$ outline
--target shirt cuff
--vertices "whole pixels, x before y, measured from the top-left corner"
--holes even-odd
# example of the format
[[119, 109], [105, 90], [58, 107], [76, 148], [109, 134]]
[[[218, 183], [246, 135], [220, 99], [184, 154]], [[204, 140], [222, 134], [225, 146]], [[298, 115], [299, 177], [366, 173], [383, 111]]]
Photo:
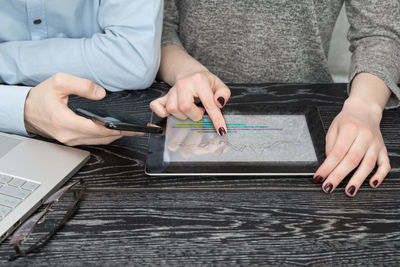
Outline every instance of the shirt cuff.
[[0, 85], [0, 131], [10, 133], [22, 135], [26, 136], [30, 136], [27, 132], [25, 128], [24, 115], [24, 107], [26, 98], [31, 88], [31, 87], [20, 86]]

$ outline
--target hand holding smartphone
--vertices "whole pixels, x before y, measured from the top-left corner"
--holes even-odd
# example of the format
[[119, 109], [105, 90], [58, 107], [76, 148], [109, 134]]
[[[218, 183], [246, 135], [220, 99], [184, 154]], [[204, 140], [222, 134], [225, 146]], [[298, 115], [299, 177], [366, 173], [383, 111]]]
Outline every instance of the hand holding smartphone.
[[83, 109], [79, 108], [78, 107], [75, 111], [76, 114], [84, 117], [91, 120], [96, 123], [113, 130], [130, 131], [150, 133], [156, 134], [160, 134], [164, 131], [162, 127], [152, 126], [148, 126], [136, 124], [122, 122], [117, 119], [109, 117], [105, 118]]

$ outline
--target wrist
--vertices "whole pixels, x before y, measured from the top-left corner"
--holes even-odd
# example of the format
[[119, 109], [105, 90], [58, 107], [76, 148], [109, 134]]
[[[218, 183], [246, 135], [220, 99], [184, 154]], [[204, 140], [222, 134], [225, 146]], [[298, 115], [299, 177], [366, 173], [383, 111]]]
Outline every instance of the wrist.
[[353, 96], [349, 96], [344, 103], [343, 108], [343, 110], [350, 110], [359, 113], [368, 114], [369, 117], [374, 120], [379, 121], [381, 120], [384, 108], [378, 103], [375, 101], [369, 99], [365, 99]]
[[181, 48], [175, 45], [170, 45], [162, 48], [162, 55], [160, 67], [158, 75], [160, 79], [172, 86], [176, 83], [176, 81], [192, 74], [202, 72], [208, 72], [208, 69]]
[[[351, 85], [351, 89], [349, 97], [351, 100], [351, 102], [360, 102], [364, 103], [368, 105], [374, 106], [373, 109], [379, 109], [375, 106], [378, 106], [381, 111], [383, 110], [389, 98], [391, 93], [390, 89], [386, 86], [385, 82], [377, 76], [370, 73], [358, 73], [354, 78]], [[360, 101], [356, 101], [357, 98]]]
[[187, 70], [177, 73], [176, 74], [174, 79], [174, 83], [178, 80], [179, 80], [188, 76], [198, 73], [210, 73], [208, 69], [202, 65], [195, 68]]

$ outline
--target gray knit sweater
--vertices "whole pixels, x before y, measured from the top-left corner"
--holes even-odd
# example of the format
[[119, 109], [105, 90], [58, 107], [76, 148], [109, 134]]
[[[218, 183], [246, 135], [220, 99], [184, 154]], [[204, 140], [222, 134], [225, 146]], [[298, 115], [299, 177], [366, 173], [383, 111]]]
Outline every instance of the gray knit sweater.
[[399, 106], [400, 88], [396, 85], [400, 77], [400, 0], [253, 0], [165, 0], [164, 23], [162, 45], [176, 45], [180, 46], [225, 82], [254, 83], [271, 82], [288, 83], [322, 83], [333, 82], [327, 66], [329, 45], [334, 25], [344, 1], [351, 26], [347, 37], [351, 44], [352, 60], [350, 72], [350, 82], [358, 72], [369, 72], [381, 78], [393, 92], [388, 106]]

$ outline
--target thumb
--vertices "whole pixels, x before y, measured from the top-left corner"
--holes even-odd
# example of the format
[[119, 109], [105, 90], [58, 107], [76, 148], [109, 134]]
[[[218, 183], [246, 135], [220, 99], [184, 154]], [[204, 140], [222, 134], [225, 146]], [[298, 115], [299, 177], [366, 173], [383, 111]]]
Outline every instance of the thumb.
[[89, 99], [94, 100], [99, 100], [105, 97], [106, 93], [105, 89], [98, 85], [87, 79], [80, 78], [69, 74], [63, 73], [58, 73], [50, 78], [50, 82], [52, 83], [56, 90], [57, 90], [63, 95], [75, 95]]

